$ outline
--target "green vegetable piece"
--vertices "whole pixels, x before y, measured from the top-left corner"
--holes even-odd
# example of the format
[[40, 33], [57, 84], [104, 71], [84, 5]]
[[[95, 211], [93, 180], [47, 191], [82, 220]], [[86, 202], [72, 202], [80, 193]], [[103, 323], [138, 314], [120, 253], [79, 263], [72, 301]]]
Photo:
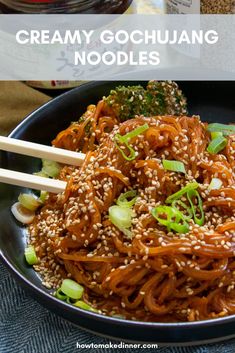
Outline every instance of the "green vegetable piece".
[[39, 208], [42, 204], [41, 200], [36, 197], [32, 194], [28, 194], [24, 193], [19, 195], [18, 200], [22, 206], [29, 210], [34, 212], [35, 211]]
[[122, 121], [124, 121], [133, 118], [137, 115], [143, 115], [147, 117], [161, 115], [174, 115], [178, 116], [187, 114], [187, 106], [185, 98], [178, 86], [175, 82], [167, 81], [150, 81], [147, 86], [146, 89], [139, 85], [135, 86], [119, 86], [114, 90], [111, 91], [108, 97], [104, 97], [104, 101], [111, 107], [117, 117]]
[[211, 136], [212, 140], [218, 137], [222, 137], [223, 135], [223, 133], [221, 132], [211, 132]]
[[193, 215], [192, 209], [183, 202], [184, 201], [179, 200], [175, 200], [174, 202], [173, 200], [172, 206], [178, 209], [181, 208], [182, 208], [182, 209], [187, 211], [187, 215], [184, 214], [185, 220], [186, 220], [190, 221], [188, 220], [192, 219]]
[[169, 171], [178, 172], [186, 174], [186, 172], [185, 167], [183, 163], [179, 161], [169, 160], [164, 160], [162, 161], [164, 169]]
[[217, 190], [221, 188], [223, 184], [223, 183], [220, 179], [216, 178], [212, 178], [211, 182], [208, 189], [209, 189], [209, 191], [213, 190]]
[[183, 94], [176, 82], [170, 81], [159, 81], [153, 80], [148, 83], [147, 87], [148, 103], [149, 116], [158, 115], [170, 115], [181, 116], [187, 114], [187, 104], [186, 99]]
[[118, 228], [121, 230], [130, 228], [132, 224], [133, 211], [130, 208], [118, 206], [114, 205], [116, 206], [111, 206], [109, 209], [109, 218], [112, 223]]
[[34, 173], [33, 174], [37, 176], [48, 178], [49, 178], [49, 175], [44, 172], [41, 170], [41, 171]]
[[73, 305], [80, 308], [84, 310], [95, 312], [99, 313], [98, 312], [98, 310], [97, 310], [90, 305], [86, 303], [83, 301], [78, 301], [73, 304]]
[[129, 155], [126, 155], [124, 151], [120, 147], [116, 142], [115, 144], [116, 146], [119, 151], [122, 155], [124, 159], [128, 161], [132, 161], [136, 158], [138, 154], [132, 147], [127, 144], [125, 144], [126, 147], [129, 151], [130, 152]]
[[83, 294], [84, 290], [84, 289], [81, 285], [74, 281], [70, 279], [66, 279], [64, 280], [63, 281], [60, 290], [68, 297], [71, 299], [77, 300], [81, 298]]
[[30, 265], [34, 265], [38, 263], [38, 260], [34, 247], [30, 245], [26, 248], [25, 249], [25, 253], [24, 251], [25, 258], [28, 264]]
[[145, 131], [149, 129], [149, 125], [147, 124], [145, 124], [140, 126], [128, 133], [124, 135], [116, 134], [115, 138], [121, 143], [128, 143], [131, 139], [140, 135], [145, 132]]
[[213, 123], [208, 125], [207, 130], [212, 133], [213, 132], [220, 132], [225, 136], [232, 135], [230, 134], [235, 134], [235, 125], [229, 125], [217, 123]]
[[227, 140], [225, 137], [221, 136], [219, 136], [211, 141], [207, 149], [207, 151], [211, 154], [216, 154], [223, 150], [226, 146], [228, 141]]
[[58, 177], [59, 173], [60, 173], [61, 167], [57, 162], [44, 159], [42, 159], [42, 170], [41, 172], [46, 174], [47, 175], [52, 178], [54, 178]]
[[[192, 212], [193, 212], [194, 222], [200, 226], [203, 226], [205, 221], [205, 216], [203, 208], [203, 203], [201, 198], [197, 190], [192, 189], [187, 192], [187, 197], [191, 206]], [[201, 216], [199, 219], [197, 216], [197, 209], [199, 209], [199, 211]], [[195, 204], [193, 201], [194, 198], [196, 198], [198, 203], [196, 207]]]
[[45, 203], [46, 199], [47, 200], [49, 193], [45, 191], [41, 191], [40, 194], [40, 201], [43, 203]]
[[67, 299], [67, 295], [64, 294], [61, 290], [61, 288], [60, 288], [56, 291], [55, 296], [57, 299], [65, 301]]
[[114, 111], [116, 116], [122, 121], [133, 118], [137, 115], [143, 114], [143, 108], [145, 104], [144, 99], [146, 90], [142, 86], [138, 85], [139, 86], [122, 86], [116, 87], [116, 89], [111, 91], [108, 97], [104, 97], [105, 102], [110, 106], [111, 106], [113, 111]]
[[[131, 161], [135, 159], [137, 157], [138, 153], [129, 145], [129, 141], [133, 138], [138, 136], [144, 132], [149, 128], [148, 124], [145, 124], [138, 127], [132, 131], [124, 135], [116, 134], [115, 137], [115, 142], [116, 146], [126, 160]], [[120, 146], [120, 144], [123, 144], [129, 150], [130, 154], [127, 156], [123, 150]]]
[[172, 230], [178, 233], [184, 234], [188, 232], [189, 230], [189, 225], [186, 220], [182, 212], [175, 208], [176, 207], [164, 206], [158, 206], [151, 211], [152, 214], [157, 220], [160, 224], [167, 227], [168, 233]]
[[[135, 190], [131, 190], [125, 193], [120, 195], [117, 201], [117, 205], [123, 207], [131, 208], [135, 203], [137, 198], [137, 192]], [[131, 200], [127, 200], [131, 198]]]
[[67, 297], [66, 300], [67, 303], [71, 305], [74, 305], [76, 303], [76, 299], [73, 299], [69, 297]]
[[189, 191], [192, 190], [196, 189], [200, 186], [199, 185], [197, 182], [193, 182], [186, 185], [186, 186], [174, 194], [168, 197], [165, 202], [168, 204], [173, 202], [174, 201], [179, 199], [185, 194]]

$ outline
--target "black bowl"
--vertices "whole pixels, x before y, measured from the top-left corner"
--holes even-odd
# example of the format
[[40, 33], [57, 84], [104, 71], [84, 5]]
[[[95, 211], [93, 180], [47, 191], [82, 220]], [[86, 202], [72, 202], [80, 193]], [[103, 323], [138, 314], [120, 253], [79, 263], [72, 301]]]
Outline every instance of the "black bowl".
[[[62, 302], [51, 296], [49, 291], [42, 286], [39, 276], [26, 264], [23, 256], [26, 239], [26, 229], [16, 222], [10, 211], [10, 207], [16, 200], [22, 188], [0, 184], [0, 254], [3, 261], [17, 279], [33, 297], [46, 307], [62, 317], [87, 330], [105, 336], [128, 341], [151, 342], [170, 345], [195, 344], [217, 341], [235, 336], [235, 316], [206, 321], [187, 323], [175, 323], [171, 324], [134, 322], [108, 317], [85, 311]], [[118, 82], [92, 82], [84, 85], [58, 97], [43, 106], [34, 112], [27, 118], [11, 133], [11, 137], [45, 144], [49, 144], [58, 132], [67, 127], [70, 122], [78, 119], [90, 103], [95, 103], [116, 86]], [[231, 82], [178, 82], [188, 99], [190, 114], [199, 114], [203, 120], [213, 122], [234, 122], [235, 102], [234, 93], [235, 83]], [[2, 153], [2, 167], [30, 173], [39, 169], [40, 163], [39, 159], [21, 156], [10, 153]], [[124, 84], [130, 84], [130, 82], [120, 82]]]

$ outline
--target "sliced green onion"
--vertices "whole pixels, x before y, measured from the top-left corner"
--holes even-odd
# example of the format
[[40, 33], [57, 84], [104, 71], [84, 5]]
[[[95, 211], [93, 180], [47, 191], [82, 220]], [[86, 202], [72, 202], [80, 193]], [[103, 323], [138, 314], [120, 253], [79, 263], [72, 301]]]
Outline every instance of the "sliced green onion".
[[128, 161], [132, 161], [136, 158], [138, 154], [130, 145], [125, 143], [126, 148], [129, 150], [129, 155], [126, 155], [126, 154], [123, 149], [122, 150], [116, 141], [115, 145], [122, 155], [124, 159], [126, 159]]
[[212, 140], [219, 137], [223, 136], [223, 133], [221, 132], [211, 132], [211, 136]]
[[39, 198], [42, 203], [45, 203], [46, 200], [49, 194], [49, 193], [45, 191], [41, 191], [40, 194], [40, 198]]
[[11, 210], [12, 213], [17, 220], [23, 224], [28, 224], [32, 223], [35, 217], [35, 213], [34, 212], [29, 210], [24, 207], [18, 202], [17, 202], [12, 205]]
[[133, 211], [130, 209], [125, 207], [117, 206], [111, 206], [109, 209], [109, 218], [112, 223], [118, 228], [121, 230], [130, 228], [132, 224]]
[[222, 136], [219, 136], [211, 141], [207, 149], [207, 151], [211, 154], [216, 154], [221, 151], [226, 147], [227, 143], [228, 142], [226, 138]]
[[184, 213], [185, 220], [188, 220], [192, 219], [193, 215], [192, 209], [188, 206], [182, 201], [180, 200], [175, 200], [174, 202], [173, 200], [172, 206], [179, 209], [179, 207], [180, 207], [187, 211], [188, 215], [185, 215]]
[[162, 161], [164, 169], [169, 171], [178, 172], [186, 174], [186, 172], [184, 164], [182, 162], [173, 160], [164, 160]]
[[[172, 203], [172, 205], [176, 210], [178, 205], [189, 213], [186, 217], [183, 213], [184, 220], [189, 220], [193, 217], [195, 223], [201, 226], [204, 224], [205, 218], [204, 212], [203, 209], [203, 203], [201, 198], [200, 195], [196, 189], [199, 187], [199, 184], [195, 182], [191, 183], [190, 183], [183, 188], [181, 190], [167, 198], [166, 203]], [[189, 208], [185, 203], [180, 200], [179, 199], [187, 193], [187, 197], [190, 204]], [[198, 207], [201, 216], [199, 219], [197, 216], [197, 209]], [[197, 205], [196, 207], [193, 201], [194, 198], [198, 199], [197, 200]]]
[[189, 231], [189, 224], [185, 221], [184, 220], [183, 224], [179, 224], [175, 222], [172, 222], [171, 227], [171, 229], [177, 233], [184, 234], [188, 233]]
[[[188, 232], [189, 230], [189, 226], [185, 219], [183, 213], [174, 207], [166, 206], [158, 206], [151, 211], [152, 214], [157, 220], [160, 224], [166, 226], [169, 232], [172, 230], [178, 233], [184, 234]], [[164, 218], [162, 217], [160, 216], [164, 216]]]
[[76, 299], [73, 299], [69, 297], [66, 297], [66, 302], [69, 304], [74, 305], [76, 303]]
[[193, 182], [186, 185], [186, 186], [179, 191], [172, 195], [167, 198], [165, 202], [167, 203], [171, 203], [175, 200], [179, 199], [185, 194], [189, 191], [192, 190], [196, 189], [200, 186], [199, 185], [197, 182]]
[[132, 239], [132, 233], [129, 229], [125, 228], [119, 228], [121, 232], [125, 234], [127, 238]]
[[29, 247], [25, 248], [25, 253], [24, 251], [25, 258], [28, 264], [30, 265], [34, 265], [38, 263], [38, 258], [37, 258], [35, 250], [33, 246], [27, 246]]
[[63, 280], [60, 290], [69, 298], [77, 300], [81, 298], [83, 294], [84, 288], [76, 282], [70, 279], [67, 279]]
[[[204, 226], [203, 225], [205, 221], [205, 215], [203, 209], [203, 203], [201, 198], [197, 190], [192, 189], [187, 192], [187, 197], [191, 206], [194, 218], [194, 222], [200, 226]], [[197, 208], [199, 209], [201, 217], [199, 219], [197, 216]], [[194, 201], [193, 203], [193, 198], [196, 198], [198, 202], [197, 206], [196, 207]]]
[[[165, 226], [169, 229], [167, 230], [170, 231], [170, 223], [174, 215], [175, 215], [174, 208], [169, 206], [159, 206], [152, 209], [151, 214], [155, 217], [153, 218], [157, 219], [160, 224]], [[163, 215], [164, 213], [165, 217], [166, 218], [161, 218], [160, 215]]]
[[41, 170], [41, 171], [34, 173], [33, 174], [37, 176], [48, 178], [49, 178], [49, 175], [44, 172]]
[[[117, 133], [115, 136], [115, 144], [117, 148], [121, 153], [125, 160], [131, 161], [134, 160], [137, 156], [138, 154], [129, 144], [130, 139], [136, 137], [144, 132], [149, 128], [148, 124], [143, 124], [145, 125], [140, 126], [132, 131], [124, 135], [121, 135]], [[129, 155], [126, 155], [124, 151], [120, 146], [120, 144], [123, 144], [128, 150], [129, 151]]]
[[57, 162], [44, 159], [42, 159], [42, 170], [41, 172], [46, 174], [47, 175], [52, 178], [56, 178], [59, 174], [61, 169], [61, 167]]
[[122, 143], [128, 143], [130, 139], [131, 139], [138, 136], [144, 132], [149, 128], [148, 124], [144, 124], [144, 125], [138, 127], [132, 131], [124, 135], [116, 134], [115, 139]]
[[208, 189], [209, 189], [209, 191], [213, 190], [217, 190], [221, 188], [223, 184], [223, 183], [220, 179], [216, 178], [213, 178], [211, 181], [211, 182]]
[[[132, 190], [120, 195], [117, 201], [117, 205], [123, 207], [131, 208], [135, 203], [137, 198], [137, 192], [134, 190]], [[131, 198], [131, 200], [127, 200]]]
[[65, 301], [67, 299], [67, 295], [66, 295], [62, 292], [60, 288], [56, 291], [55, 296], [57, 299]]
[[28, 194], [24, 193], [19, 195], [18, 200], [23, 207], [31, 211], [36, 211], [41, 204], [42, 204], [40, 200], [41, 199], [36, 198], [33, 194]]
[[213, 123], [208, 125], [207, 130], [210, 132], [222, 132], [224, 136], [229, 136], [227, 135], [234, 134], [235, 132], [235, 125], [229, 125], [217, 123]]
[[73, 305], [80, 308], [84, 310], [95, 312], [98, 312], [98, 310], [97, 310], [88, 304], [83, 301], [78, 301], [73, 304]]

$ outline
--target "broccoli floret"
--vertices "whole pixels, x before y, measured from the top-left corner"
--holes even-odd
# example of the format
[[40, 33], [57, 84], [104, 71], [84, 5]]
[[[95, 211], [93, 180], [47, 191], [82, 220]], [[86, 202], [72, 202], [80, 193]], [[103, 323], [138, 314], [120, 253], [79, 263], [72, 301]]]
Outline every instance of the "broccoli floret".
[[150, 103], [151, 101], [150, 108], [152, 113], [156, 115], [155, 108], [156, 104], [156, 109], [159, 115], [177, 115], [175, 116], [185, 115], [187, 112], [187, 104], [186, 99], [176, 83], [169, 81], [150, 81], [147, 86], [147, 91], [150, 96]]
[[110, 92], [109, 96], [104, 98], [106, 103], [112, 110], [121, 122], [122, 121], [133, 118], [137, 115], [151, 116], [158, 115], [183, 115], [187, 113], [186, 104], [186, 100], [178, 86], [175, 82], [163, 81], [150, 81], [145, 89], [141, 86], [120, 86]]
[[146, 92], [142, 86], [138, 85], [139, 86], [118, 86], [115, 90], [111, 90], [110, 95], [104, 98], [107, 105], [111, 107], [117, 117], [122, 121], [135, 117], [135, 115], [141, 115], [143, 110], [144, 100]]

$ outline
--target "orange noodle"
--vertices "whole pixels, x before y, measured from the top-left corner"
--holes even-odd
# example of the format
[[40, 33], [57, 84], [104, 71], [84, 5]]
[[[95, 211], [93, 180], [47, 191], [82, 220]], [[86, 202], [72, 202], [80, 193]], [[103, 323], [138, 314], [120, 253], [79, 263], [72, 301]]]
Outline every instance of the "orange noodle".
[[[198, 117], [153, 116], [149, 117], [139, 116], [121, 123], [111, 108], [106, 106], [104, 101], [100, 101], [97, 106], [91, 104], [80, 122], [73, 123], [65, 130], [59, 133], [53, 141], [53, 146], [87, 153], [83, 167], [63, 166], [59, 178], [68, 181], [66, 192], [57, 195], [51, 194], [29, 227], [30, 242], [35, 248], [40, 261], [34, 268], [43, 274], [43, 283], [49, 288], [57, 288], [65, 277], [72, 278], [85, 288], [84, 300], [106, 315], [120, 315], [128, 319], [145, 321], [170, 322], [201, 320], [235, 314], [235, 189], [234, 180], [235, 158], [235, 135], [230, 135], [225, 149], [216, 154], [211, 154], [206, 151], [211, 138], [206, 123], [202, 123]], [[160, 205], [166, 205], [166, 199], [193, 181], [198, 183], [198, 192], [202, 201], [205, 218], [204, 225], [198, 225], [193, 219], [189, 220], [189, 228], [185, 234], [174, 232], [158, 222], [152, 215], [152, 209]], [[109, 218], [109, 208], [115, 204], [119, 196], [129, 190], [135, 190], [137, 195], [129, 236], [113, 224]], [[136, 153], [136, 158], [128, 161], [117, 147], [115, 138], [116, 134], [124, 135], [145, 124], [149, 126], [144, 132], [130, 139], [129, 143]], [[185, 165], [186, 174], [164, 169], [162, 159], [181, 162]], [[213, 178], [219, 178], [222, 183], [221, 189], [211, 190], [209, 186]], [[120, 148], [128, 155], [125, 145]]]

